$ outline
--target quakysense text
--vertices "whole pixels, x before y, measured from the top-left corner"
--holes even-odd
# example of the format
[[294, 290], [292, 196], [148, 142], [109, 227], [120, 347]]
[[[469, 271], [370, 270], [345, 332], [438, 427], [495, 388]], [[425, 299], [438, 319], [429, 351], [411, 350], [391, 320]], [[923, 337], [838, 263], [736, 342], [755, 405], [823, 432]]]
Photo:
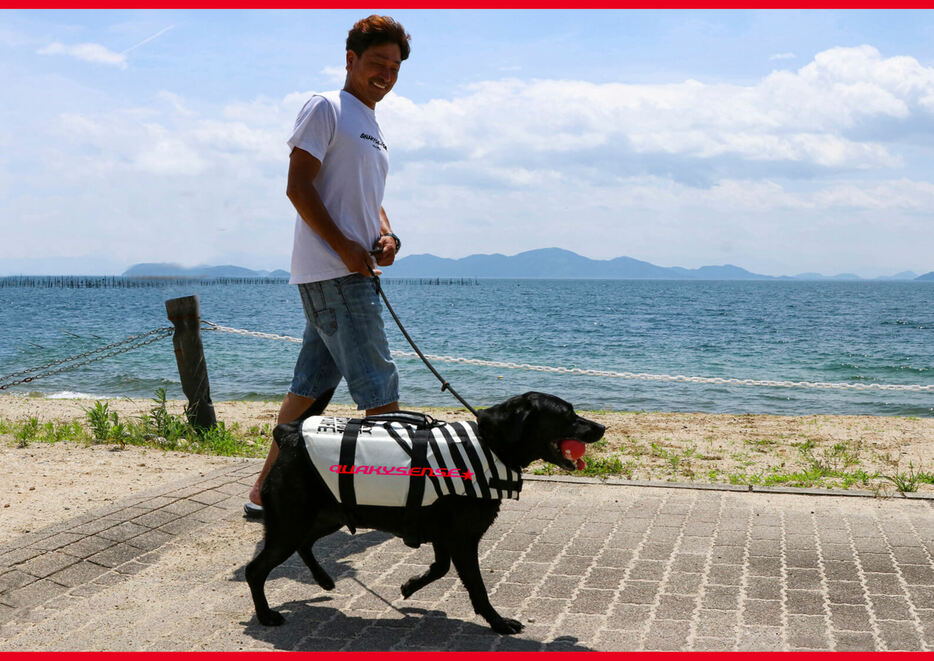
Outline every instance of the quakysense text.
[[473, 480], [474, 472], [455, 468], [438, 468], [424, 467], [416, 468], [404, 466], [391, 467], [383, 466], [361, 466], [336, 464], [329, 467], [330, 472], [346, 474], [386, 475], [424, 477], [447, 477], [462, 478], [466, 480]]

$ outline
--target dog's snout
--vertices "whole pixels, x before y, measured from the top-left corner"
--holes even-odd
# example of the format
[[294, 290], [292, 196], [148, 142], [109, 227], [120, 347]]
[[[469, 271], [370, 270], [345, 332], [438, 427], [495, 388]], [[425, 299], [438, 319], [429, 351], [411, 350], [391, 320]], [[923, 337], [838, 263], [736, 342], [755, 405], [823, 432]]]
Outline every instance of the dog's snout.
[[605, 432], [605, 426], [601, 424], [582, 418], [578, 418], [577, 425], [577, 435], [580, 440], [587, 442], [595, 442], [601, 439]]

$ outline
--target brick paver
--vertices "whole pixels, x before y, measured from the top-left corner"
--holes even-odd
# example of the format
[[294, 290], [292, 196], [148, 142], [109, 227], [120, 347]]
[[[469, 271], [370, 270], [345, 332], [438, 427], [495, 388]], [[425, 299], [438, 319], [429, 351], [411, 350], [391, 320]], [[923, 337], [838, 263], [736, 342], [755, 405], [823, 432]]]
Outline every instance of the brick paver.
[[608, 650], [934, 650], [934, 524], [931, 501], [920, 499], [878, 499], [741, 490], [596, 483], [588, 480], [528, 480], [520, 501], [508, 501], [481, 545], [481, 568], [492, 602], [504, 616], [522, 620], [526, 630], [514, 637], [497, 636], [472, 611], [467, 594], [454, 572], [403, 601], [398, 588], [408, 577], [423, 572], [434, 557], [428, 546], [413, 551], [391, 536], [374, 531], [338, 532], [315, 545], [316, 554], [337, 583], [333, 592], [322, 591], [296, 556], [275, 571], [267, 583], [268, 600], [287, 617], [284, 627], [266, 628], [256, 622], [242, 570], [262, 543], [262, 525], [241, 518], [242, 500], [260, 465], [255, 461], [243, 461], [196, 479], [173, 484], [21, 537], [0, 548], [0, 650]]

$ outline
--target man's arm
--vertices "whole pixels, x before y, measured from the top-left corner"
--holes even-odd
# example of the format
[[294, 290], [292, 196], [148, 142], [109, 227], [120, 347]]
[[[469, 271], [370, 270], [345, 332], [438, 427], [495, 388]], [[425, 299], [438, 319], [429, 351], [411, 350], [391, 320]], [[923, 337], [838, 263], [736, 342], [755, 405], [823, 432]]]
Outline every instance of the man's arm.
[[321, 167], [321, 162], [307, 151], [296, 147], [291, 151], [286, 194], [306, 224], [325, 240], [338, 255], [349, 270], [370, 277], [369, 267], [375, 267], [373, 260], [367, 249], [344, 235], [330, 216], [313, 183]]

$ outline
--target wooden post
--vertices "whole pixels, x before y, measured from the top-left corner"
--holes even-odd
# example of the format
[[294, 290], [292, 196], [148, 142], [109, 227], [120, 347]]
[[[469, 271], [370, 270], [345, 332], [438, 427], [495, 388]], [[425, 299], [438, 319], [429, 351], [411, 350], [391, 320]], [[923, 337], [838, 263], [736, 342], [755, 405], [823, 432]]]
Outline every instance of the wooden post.
[[175, 326], [173, 341], [176, 359], [183, 390], [188, 400], [186, 414], [190, 423], [196, 427], [207, 428], [216, 426], [216, 417], [211, 397], [207, 370], [201, 337], [199, 299], [197, 295], [167, 300], [165, 304], [168, 318]]

